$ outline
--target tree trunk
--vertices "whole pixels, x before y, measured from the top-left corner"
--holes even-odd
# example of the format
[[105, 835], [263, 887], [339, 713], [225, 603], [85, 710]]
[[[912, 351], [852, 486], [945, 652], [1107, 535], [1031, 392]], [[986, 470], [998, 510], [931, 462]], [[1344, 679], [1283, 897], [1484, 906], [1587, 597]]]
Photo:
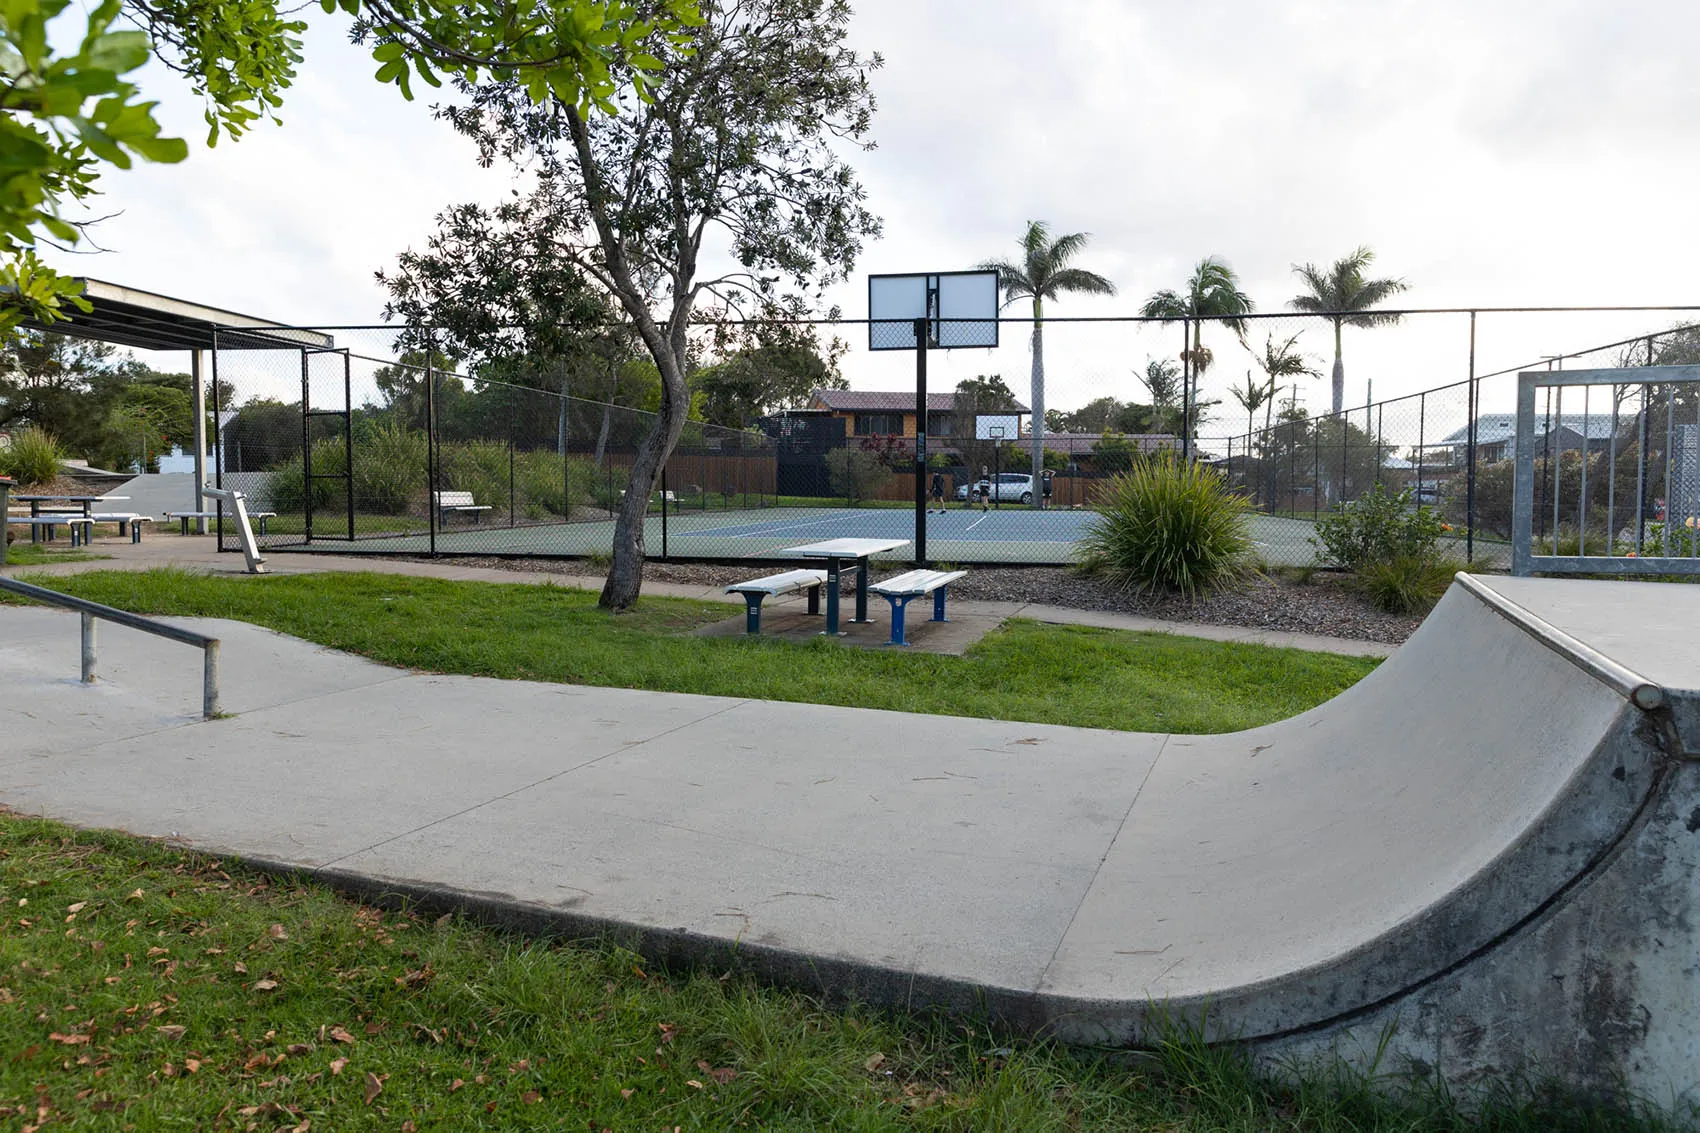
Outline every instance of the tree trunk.
[[[1032, 336], [1031, 397], [1032, 425], [1030, 431], [1031, 443], [1032, 506], [1040, 509], [1043, 505], [1044, 435], [1045, 427], [1044, 375], [1041, 300], [1034, 298], [1034, 327]], [[999, 491], [994, 484], [994, 494]]]
[[1334, 327], [1336, 351], [1332, 372], [1332, 412], [1336, 415], [1342, 414], [1344, 399], [1345, 380], [1342, 351], [1342, 326], [1337, 320]]
[[635, 453], [624, 495], [617, 510], [610, 571], [599, 600], [599, 607], [621, 612], [634, 604], [640, 595], [645, 554], [644, 531], [648, 501], [654, 489], [662, 463], [675, 446], [683, 430], [690, 406], [680, 365], [671, 358], [663, 373], [664, 390], [677, 385], [678, 393], [673, 397], [664, 396], [662, 409]]

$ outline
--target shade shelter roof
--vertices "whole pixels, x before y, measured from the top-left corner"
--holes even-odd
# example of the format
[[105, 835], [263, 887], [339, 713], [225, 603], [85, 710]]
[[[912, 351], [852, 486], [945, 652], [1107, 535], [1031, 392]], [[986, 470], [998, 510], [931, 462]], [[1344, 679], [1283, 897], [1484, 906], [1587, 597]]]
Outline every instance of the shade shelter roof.
[[94, 279], [82, 278], [83, 296], [94, 308], [88, 313], [72, 310], [70, 319], [46, 326], [26, 320], [25, 327], [148, 350], [179, 351], [252, 349], [327, 349], [335, 347], [334, 338], [324, 332], [291, 327], [260, 318]]

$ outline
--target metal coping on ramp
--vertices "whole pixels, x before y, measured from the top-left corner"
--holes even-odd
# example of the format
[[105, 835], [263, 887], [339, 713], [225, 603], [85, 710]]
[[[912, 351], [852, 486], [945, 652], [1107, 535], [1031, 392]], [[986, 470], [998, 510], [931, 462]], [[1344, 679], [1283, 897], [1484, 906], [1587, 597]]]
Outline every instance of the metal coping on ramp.
[[1578, 667], [1619, 692], [1639, 708], [1650, 711], [1665, 705], [1665, 692], [1661, 687], [1554, 626], [1525, 608], [1509, 600], [1468, 572], [1458, 572], [1455, 581], [1504, 618], [1550, 649], [1569, 660]]

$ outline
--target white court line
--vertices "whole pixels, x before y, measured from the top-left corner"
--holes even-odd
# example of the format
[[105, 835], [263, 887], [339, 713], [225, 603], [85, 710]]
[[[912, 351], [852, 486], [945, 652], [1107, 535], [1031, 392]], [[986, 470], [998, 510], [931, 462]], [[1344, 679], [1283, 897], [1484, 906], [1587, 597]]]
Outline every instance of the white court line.
[[987, 512], [968, 526], [962, 533], [964, 535], [973, 530], [976, 526], [990, 518], [990, 512]]
[[[845, 518], [841, 515], [813, 521], [800, 521], [788, 524], [772, 525], [751, 524], [735, 525], [698, 531], [685, 532], [680, 534], [690, 537], [718, 536], [733, 538], [760, 538], [787, 531], [835, 523], [843, 523]], [[755, 531], [746, 530], [751, 527], [760, 527]]]

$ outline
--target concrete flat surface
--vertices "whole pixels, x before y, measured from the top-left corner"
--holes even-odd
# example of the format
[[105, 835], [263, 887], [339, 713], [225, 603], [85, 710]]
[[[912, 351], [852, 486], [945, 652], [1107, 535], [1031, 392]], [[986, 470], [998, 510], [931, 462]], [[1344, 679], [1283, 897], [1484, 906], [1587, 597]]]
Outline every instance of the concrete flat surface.
[[[0, 803], [73, 822], [180, 840], [213, 851], [458, 893], [588, 924], [673, 933], [702, 947], [749, 946], [854, 973], [862, 991], [889, 998], [917, 982], [968, 990], [1041, 1019], [1067, 1037], [1125, 1041], [1143, 1005], [1209, 1002], [1247, 1033], [1283, 1033], [1402, 990], [1507, 930], [1566, 884], [1591, 851], [1586, 832], [1630, 804], [1635, 775], [1600, 780], [1598, 755], [1634, 722], [1623, 698], [1456, 586], [1414, 639], [1356, 688], [1298, 718], [1220, 737], [1149, 735], [987, 720], [400, 672], [235, 621], [185, 620], [223, 639], [226, 720], [197, 721], [200, 658], [194, 650], [118, 627], [102, 626], [101, 681], [79, 685], [76, 615], [36, 608], [0, 607]], [[1700, 622], [1695, 588], [1563, 582], [1549, 587], [1491, 583], [1572, 632], [1609, 639], [1614, 615]], [[1700, 648], [1684, 642], [1658, 653], [1660, 678], [1675, 688], [1700, 688]]]

